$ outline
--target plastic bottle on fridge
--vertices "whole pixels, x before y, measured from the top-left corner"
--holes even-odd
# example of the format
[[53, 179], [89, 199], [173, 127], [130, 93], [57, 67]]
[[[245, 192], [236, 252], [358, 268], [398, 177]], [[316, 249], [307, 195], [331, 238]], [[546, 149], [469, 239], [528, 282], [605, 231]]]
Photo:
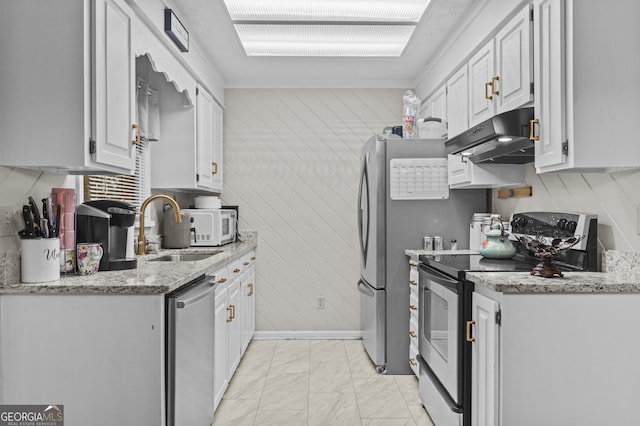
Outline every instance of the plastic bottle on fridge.
[[403, 96], [403, 133], [402, 137], [405, 139], [414, 139], [418, 137], [417, 132], [417, 121], [416, 121], [418, 110], [420, 105], [420, 101], [413, 90], [407, 90]]

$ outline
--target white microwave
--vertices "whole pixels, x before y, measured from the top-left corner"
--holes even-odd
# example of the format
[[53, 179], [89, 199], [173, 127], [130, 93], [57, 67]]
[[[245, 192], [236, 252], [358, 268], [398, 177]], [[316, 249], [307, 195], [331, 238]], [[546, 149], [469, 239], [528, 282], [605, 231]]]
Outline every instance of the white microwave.
[[219, 246], [236, 241], [237, 221], [237, 211], [233, 209], [183, 209], [188, 212], [191, 218], [192, 231], [195, 235], [191, 242], [191, 246]]

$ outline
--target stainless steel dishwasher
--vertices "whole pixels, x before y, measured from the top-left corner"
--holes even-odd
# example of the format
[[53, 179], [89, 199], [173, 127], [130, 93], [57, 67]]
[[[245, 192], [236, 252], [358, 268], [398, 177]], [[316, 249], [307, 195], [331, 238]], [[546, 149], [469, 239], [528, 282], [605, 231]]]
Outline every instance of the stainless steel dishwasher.
[[214, 382], [215, 276], [204, 275], [168, 295], [166, 300], [167, 314], [167, 335], [166, 354], [167, 368], [166, 381], [167, 425], [209, 425], [213, 422], [214, 402]]

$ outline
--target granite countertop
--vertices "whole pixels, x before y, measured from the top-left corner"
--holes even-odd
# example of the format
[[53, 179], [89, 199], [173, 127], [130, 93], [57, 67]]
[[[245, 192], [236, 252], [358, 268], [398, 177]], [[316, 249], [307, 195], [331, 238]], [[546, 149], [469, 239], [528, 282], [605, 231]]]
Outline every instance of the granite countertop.
[[[220, 247], [178, 249], [162, 250], [158, 253], [138, 257], [138, 264], [136, 269], [116, 271], [101, 271], [94, 275], [88, 276], [71, 275], [62, 277], [56, 281], [41, 283], [26, 283], [4, 284], [0, 285], [0, 294], [143, 294], [147, 295], [156, 294], [165, 294], [177, 289], [183, 285], [204, 274], [212, 272], [227, 263], [249, 252], [257, 246], [257, 232], [241, 234], [241, 241]], [[209, 253], [219, 249], [221, 252], [203, 260], [193, 261], [150, 261], [152, 259], [169, 254], [188, 253]]]

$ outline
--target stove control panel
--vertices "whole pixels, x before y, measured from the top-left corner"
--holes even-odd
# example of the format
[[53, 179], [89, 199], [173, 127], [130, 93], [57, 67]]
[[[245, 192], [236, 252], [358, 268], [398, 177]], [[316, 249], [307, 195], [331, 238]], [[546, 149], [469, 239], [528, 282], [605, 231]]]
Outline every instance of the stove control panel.
[[581, 236], [583, 240], [573, 248], [580, 250], [585, 250], [590, 230], [596, 226], [597, 216], [592, 214], [574, 213], [552, 212], [523, 212], [513, 214], [510, 222], [512, 239], [517, 235], [523, 235], [541, 237], [548, 243], [555, 238], [564, 238], [574, 236]]

